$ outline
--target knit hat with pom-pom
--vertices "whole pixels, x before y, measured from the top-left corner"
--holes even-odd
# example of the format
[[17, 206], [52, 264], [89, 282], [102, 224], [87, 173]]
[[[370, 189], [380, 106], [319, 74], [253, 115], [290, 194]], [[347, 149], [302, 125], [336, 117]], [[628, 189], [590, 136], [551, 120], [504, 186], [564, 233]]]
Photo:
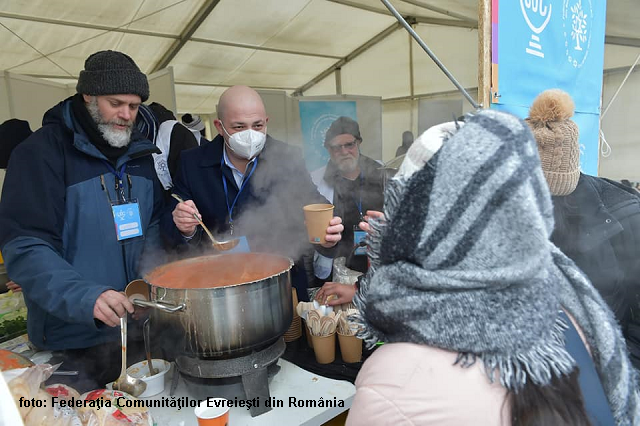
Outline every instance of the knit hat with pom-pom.
[[563, 196], [571, 194], [576, 188], [580, 174], [579, 128], [571, 119], [574, 114], [574, 102], [568, 93], [558, 89], [551, 89], [543, 92], [535, 99], [529, 111], [529, 116], [526, 120], [535, 135], [543, 171], [552, 195]]

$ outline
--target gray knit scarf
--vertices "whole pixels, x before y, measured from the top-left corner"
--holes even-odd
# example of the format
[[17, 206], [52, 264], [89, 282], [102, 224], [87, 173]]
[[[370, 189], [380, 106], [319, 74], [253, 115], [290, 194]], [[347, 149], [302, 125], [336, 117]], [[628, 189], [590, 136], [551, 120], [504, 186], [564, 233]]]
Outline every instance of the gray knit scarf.
[[[631, 367], [622, 334], [608, 306], [578, 268], [549, 241], [553, 226], [553, 206], [540, 164], [535, 141], [527, 125], [516, 117], [488, 109], [470, 117], [462, 128], [445, 140], [440, 149], [419, 170], [392, 180], [385, 194], [385, 222], [373, 221], [370, 242], [371, 267], [354, 300], [361, 313], [357, 319], [363, 327], [360, 336], [371, 346], [378, 342], [411, 342], [459, 352], [457, 363], [468, 367], [479, 357], [491, 382], [497, 376], [504, 387], [517, 392], [528, 379], [539, 385], [547, 385], [552, 377], [568, 374], [576, 363], [564, 348], [563, 330], [566, 326], [557, 314], [562, 307], [575, 318], [585, 335], [614, 416], [619, 425], [639, 424], [640, 416], [635, 370]], [[416, 141], [406, 156], [419, 164], [420, 140]]]

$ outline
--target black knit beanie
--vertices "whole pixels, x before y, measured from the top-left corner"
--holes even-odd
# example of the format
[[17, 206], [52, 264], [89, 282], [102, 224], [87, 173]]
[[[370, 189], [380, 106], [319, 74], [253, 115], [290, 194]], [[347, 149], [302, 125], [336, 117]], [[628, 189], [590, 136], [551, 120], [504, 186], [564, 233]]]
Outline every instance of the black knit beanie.
[[345, 116], [341, 116], [333, 122], [327, 131], [325, 135], [325, 140], [324, 144], [327, 145], [327, 143], [337, 136], [343, 134], [351, 134], [355, 138], [360, 141], [362, 141], [362, 138], [360, 134], [359, 127], [358, 123], [352, 119]]
[[123, 53], [110, 50], [96, 52], [89, 56], [85, 62], [85, 69], [80, 73], [76, 89], [78, 93], [95, 96], [105, 95], [128, 94], [133, 94], [141, 97], [143, 103], [149, 98], [149, 87], [146, 75], [140, 70], [131, 57]]

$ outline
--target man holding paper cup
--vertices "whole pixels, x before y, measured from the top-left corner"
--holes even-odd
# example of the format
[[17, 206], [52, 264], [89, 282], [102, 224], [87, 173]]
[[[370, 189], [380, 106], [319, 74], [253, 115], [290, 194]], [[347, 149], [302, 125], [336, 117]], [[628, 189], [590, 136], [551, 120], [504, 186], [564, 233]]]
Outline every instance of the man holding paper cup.
[[[364, 273], [368, 268], [365, 244], [365, 233], [357, 225], [363, 221], [368, 210], [382, 211], [384, 195], [382, 164], [360, 153], [360, 146], [363, 140], [358, 122], [343, 115], [334, 121], [326, 132], [324, 145], [330, 155], [330, 159], [327, 165], [311, 173], [311, 177], [319, 192], [335, 205], [337, 214], [342, 218], [345, 229], [342, 240], [338, 245], [336, 257], [346, 257], [346, 268]], [[321, 280], [331, 279], [332, 265], [329, 264], [315, 271], [317, 277]]]
[[311, 204], [326, 204], [327, 200], [318, 193], [304, 165], [301, 153], [294, 147], [272, 138], [267, 133], [268, 118], [261, 96], [248, 86], [235, 86], [226, 90], [220, 98], [214, 123], [219, 135], [210, 143], [182, 153], [173, 191], [183, 199], [185, 203], [174, 203], [171, 216], [167, 215], [162, 226], [165, 234], [176, 245], [191, 251], [197, 248], [210, 249], [211, 245], [198, 225], [197, 215], [211, 231], [222, 239], [236, 238], [241, 241], [233, 250], [277, 253], [294, 259], [295, 265], [291, 275], [301, 301], [308, 301], [307, 287], [309, 280], [303, 258], [311, 259], [312, 246], [318, 254], [317, 258], [333, 257], [333, 248], [340, 240], [343, 227], [341, 218], [331, 216], [324, 224], [324, 230], [310, 246], [304, 221], [303, 206]]

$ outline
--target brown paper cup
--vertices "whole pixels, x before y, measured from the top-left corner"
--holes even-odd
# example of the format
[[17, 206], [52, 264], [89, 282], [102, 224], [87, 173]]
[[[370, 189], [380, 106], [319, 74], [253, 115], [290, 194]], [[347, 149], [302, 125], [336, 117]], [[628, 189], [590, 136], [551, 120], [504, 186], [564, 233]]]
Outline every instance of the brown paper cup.
[[361, 361], [362, 355], [362, 340], [353, 335], [344, 335], [337, 332], [338, 336], [339, 343], [342, 359], [346, 363], [356, 363]]
[[313, 346], [315, 354], [316, 360], [319, 364], [327, 364], [332, 363], [335, 359], [335, 333], [328, 336], [320, 337], [312, 335]]
[[306, 321], [304, 321], [303, 327], [304, 327], [306, 334], [306, 339], [309, 347], [312, 348], [313, 348], [313, 342], [311, 334], [309, 328], [306, 323]]
[[125, 289], [125, 293], [130, 301], [136, 299], [149, 300], [149, 285], [142, 279], [132, 281], [127, 285]]
[[308, 233], [309, 241], [314, 244], [322, 244], [326, 243], [325, 235], [331, 219], [333, 218], [334, 206], [330, 204], [311, 204], [303, 207], [306, 225]]

